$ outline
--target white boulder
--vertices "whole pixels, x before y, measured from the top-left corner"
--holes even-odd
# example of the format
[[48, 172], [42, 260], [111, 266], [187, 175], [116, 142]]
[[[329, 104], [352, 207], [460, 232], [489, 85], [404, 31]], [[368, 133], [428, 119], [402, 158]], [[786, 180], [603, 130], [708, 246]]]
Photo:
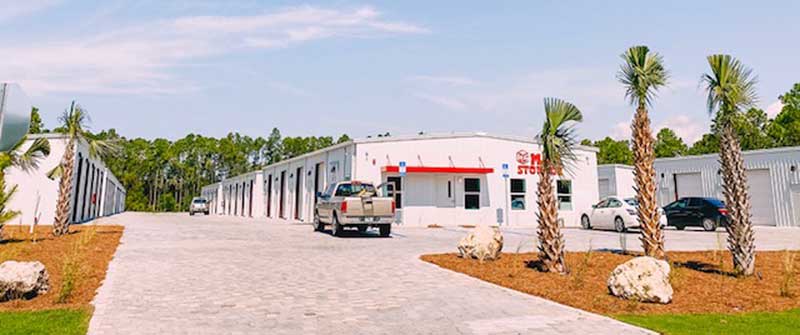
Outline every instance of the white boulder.
[[29, 299], [37, 295], [46, 293], [49, 289], [49, 275], [44, 265], [40, 262], [27, 262], [7, 261], [0, 264], [0, 301], [16, 299]]
[[670, 265], [665, 261], [656, 259], [652, 257], [643, 256], [634, 258], [616, 267], [612, 272], [607, 282], [608, 289], [612, 295], [626, 299], [644, 302], [660, 303], [665, 304], [671, 302], [673, 294], [673, 289], [669, 281]]
[[485, 225], [477, 225], [470, 233], [460, 240], [458, 247], [460, 257], [467, 258], [477, 259], [481, 261], [488, 260], [495, 260], [499, 258], [503, 247], [503, 237], [499, 229]]

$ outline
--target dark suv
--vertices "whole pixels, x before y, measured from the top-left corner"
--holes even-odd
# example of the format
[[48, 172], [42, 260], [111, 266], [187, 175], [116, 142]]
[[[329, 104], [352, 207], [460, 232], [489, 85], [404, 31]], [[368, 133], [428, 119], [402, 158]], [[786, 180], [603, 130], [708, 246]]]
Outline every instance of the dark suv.
[[673, 226], [682, 231], [686, 226], [693, 226], [702, 227], [707, 231], [714, 231], [717, 227], [726, 225], [728, 212], [723, 202], [716, 198], [702, 197], [685, 197], [671, 203], [664, 207], [665, 212], [668, 220], [668, 226]]

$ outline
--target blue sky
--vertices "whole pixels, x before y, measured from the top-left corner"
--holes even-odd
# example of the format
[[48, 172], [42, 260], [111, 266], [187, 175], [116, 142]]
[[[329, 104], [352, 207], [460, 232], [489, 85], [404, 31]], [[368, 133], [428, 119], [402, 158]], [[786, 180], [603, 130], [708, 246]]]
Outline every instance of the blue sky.
[[704, 56], [714, 53], [731, 53], [753, 69], [759, 78], [759, 106], [771, 113], [778, 111], [777, 97], [799, 81], [800, 27], [796, 19], [800, 1], [663, 1], [645, 4], [640, 1], [506, 1], [498, 2], [434, 1], [341, 1], [319, 2], [265, 1], [150, 0], [132, 1], [0, 0], [0, 80], [18, 82], [41, 110], [47, 126], [52, 127], [60, 113], [74, 98], [91, 113], [94, 129], [116, 128], [124, 136], [180, 138], [189, 132], [218, 137], [232, 131], [263, 137], [275, 126], [286, 135], [339, 135], [363, 136], [380, 133], [406, 134], [419, 132], [484, 131], [493, 133], [534, 136], [542, 121], [544, 96], [556, 96], [575, 103], [584, 113], [586, 121], [578, 126], [581, 138], [626, 137], [633, 110], [626, 102], [622, 86], [615, 79], [622, 52], [631, 45], [645, 44], [663, 55], [671, 76], [670, 85], [661, 91], [651, 111], [655, 128], [669, 126], [691, 143], [709, 127], [699, 76], [708, 69]]

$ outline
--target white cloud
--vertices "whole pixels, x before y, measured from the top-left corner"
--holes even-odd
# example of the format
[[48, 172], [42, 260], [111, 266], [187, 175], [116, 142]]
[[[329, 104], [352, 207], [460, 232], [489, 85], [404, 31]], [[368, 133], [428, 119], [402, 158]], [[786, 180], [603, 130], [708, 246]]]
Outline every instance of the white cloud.
[[781, 101], [775, 101], [767, 107], [765, 111], [767, 115], [771, 118], [773, 118], [779, 114], [781, 112], [784, 105]]
[[460, 100], [455, 98], [443, 96], [438, 96], [422, 93], [418, 93], [413, 95], [418, 98], [432, 103], [439, 106], [443, 107], [447, 109], [456, 110], [464, 110], [467, 108], [467, 104]]
[[433, 84], [437, 84], [457, 86], [469, 86], [476, 85], [479, 83], [475, 80], [467, 77], [459, 76], [441, 76], [419, 75], [408, 77], [409, 80], [429, 83]]
[[675, 132], [677, 136], [681, 137], [687, 145], [691, 145], [703, 137], [701, 136], [706, 132], [708, 128], [705, 122], [701, 122], [693, 119], [685, 115], [675, 115], [677, 116], [672, 116], [662, 122], [656, 127], [654, 129], [654, 136], [663, 128], [670, 128]]
[[594, 69], [563, 69], [561, 70], [548, 70], [530, 73], [525, 75], [499, 79], [493, 82], [481, 82], [479, 86], [475, 80], [464, 77], [416, 76], [408, 79], [433, 83], [440, 83], [444, 85], [428, 87], [426, 94], [436, 96], [440, 101], [446, 97], [449, 101], [459, 101], [458, 108], [492, 113], [496, 115], [505, 115], [522, 112], [531, 113], [536, 117], [542, 109], [544, 97], [559, 97], [577, 105], [585, 115], [591, 114], [608, 110], [608, 106], [622, 104], [624, 92], [612, 76], [608, 76], [606, 72]]
[[197, 88], [174, 74], [175, 67], [197, 60], [250, 49], [268, 49], [283, 48], [325, 38], [344, 37], [371, 38], [394, 34], [422, 33], [428, 30], [409, 23], [385, 21], [379, 12], [369, 7], [349, 9], [327, 9], [309, 6], [281, 9], [275, 12], [246, 16], [193, 16], [150, 22], [93, 36], [81, 36], [65, 41], [33, 41], [28, 45], [0, 46], [0, 52], [4, 57], [4, 62], [0, 63], [1, 80], [20, 82], [31, 94], [55, 92], [119, 93], [171, 93]]
[[0, 22], [26, 16], [31, 14], [54, 6], [59, 4], [62, 0], [0, 0]]
[[630, 122], [619, 122], [612, 128], [610, 136], [616, 140], [631, 140], [632, 131], [630, 127]]

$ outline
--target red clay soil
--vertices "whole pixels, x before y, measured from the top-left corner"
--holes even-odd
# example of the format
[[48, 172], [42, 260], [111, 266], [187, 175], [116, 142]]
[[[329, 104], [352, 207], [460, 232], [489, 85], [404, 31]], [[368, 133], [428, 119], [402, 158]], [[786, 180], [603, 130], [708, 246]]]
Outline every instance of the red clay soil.
[[[4, 240], [0, 244], [0, 263], [8, 260], [23, 261], [41, 261], [49, 273], [50, 285], [49, 292], [29, 300], [14, 300], [0, 303], [0, 311], [21, 310], [37, 310], [59, 308], [81, 308], [89, 305], [106, 274], [109, 262], [113, 257], [123, 232], [123, 226], [93, 225], [84, 225], [80, 226], [71, 226], [69, 234], [61, 237], [53, 237], [51, 226], [38, 226], [35, 232], [36, 243], [32, 242], [28, 226], [6, 226], [3, 233]], [[62, 288], [64, 264], [69, 257], [76, 260], [77, 272], [74, 289], [63, 304], [56, 302]]]
[[[567, 275], [543, 273], [534, 268], [539, 257], [534, 253], [504, 253], [498, 261], [481, 263], [475, 260], [462, 259], [455, 254], [422, 255], [421, 259], [447, 269], [466, 274], [495, 284], [585, 310], [608, 315], [620, 314], [705, 313], [709, 312], [728, 313], [759, 311], [781, 311], [800, 307], [800, 285], [797, 280], [800, 267], [800, 252], [796, 252], [793, 272], [784, 271], [786, 252], [758, 252], [756, 260], [756, 276], [737, 278], [731, 274], [732, 266], [730, 254], [726, 251], [710, 252], [671, 252], [667, 254], [672, 265], [670, 280], [674, 288], [673, 302], [667, 305], [633, 302], [614, 297], [608, 293], [606, 282], [612, 270], [618, 265], [636, 256], [602, 252], [576, 252], [566, 254], [566, 260], [571, 272]], [[790, 290], [792, 297], [781, 297], [780, 286], [787, 278], [791, 278]]]

